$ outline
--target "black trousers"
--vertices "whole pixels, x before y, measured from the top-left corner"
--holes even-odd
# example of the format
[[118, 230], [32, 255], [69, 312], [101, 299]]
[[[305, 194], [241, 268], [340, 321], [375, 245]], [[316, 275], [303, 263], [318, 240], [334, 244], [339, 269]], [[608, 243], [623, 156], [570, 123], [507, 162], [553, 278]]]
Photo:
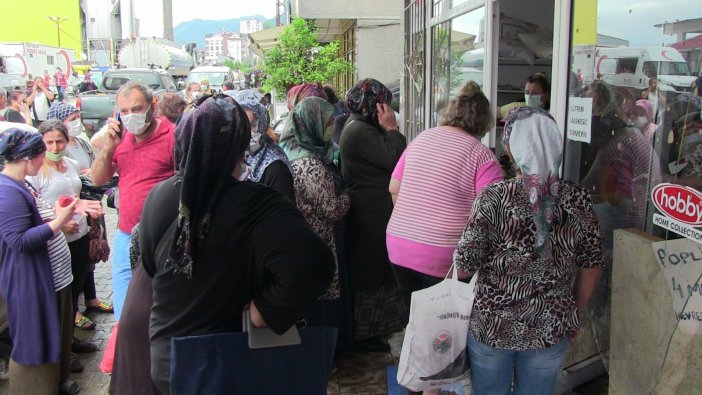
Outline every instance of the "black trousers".
[[435, 277], [418, 272], [414, 270], [393, 264], [392, 267], [399, 289], [402, 294], [406, 307], [406, 312], [403, 318], [403, 325], [407, 325], [409, 317], [411, 298], [412, 292], [427, 288], [437, 284], [443, 280], [443, 277]]
[[89, 238], [87, 234], [79, 239], [72, 242], [68, 243], [69, 249], [71, 253], [71, 267], [73, 278], [71, 286], [74, 316], [78, 309], [78, 298], [83, 289], [86, 276], [92, 266], [89, 263]]

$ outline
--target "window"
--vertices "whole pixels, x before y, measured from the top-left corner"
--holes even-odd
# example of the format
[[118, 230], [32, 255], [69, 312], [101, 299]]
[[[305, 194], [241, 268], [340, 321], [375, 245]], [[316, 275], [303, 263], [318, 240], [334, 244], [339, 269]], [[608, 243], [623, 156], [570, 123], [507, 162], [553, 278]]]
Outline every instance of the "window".
[[636, 67], [638, 62], [638, 58], [619, 58], [617, 62], [616, 74], [627, 74], [632, 73], [632, 74], [636, 71]]
[[52, 65], [56, 64], [54, 62], [54, 56], [47, 55], [47, 65]]

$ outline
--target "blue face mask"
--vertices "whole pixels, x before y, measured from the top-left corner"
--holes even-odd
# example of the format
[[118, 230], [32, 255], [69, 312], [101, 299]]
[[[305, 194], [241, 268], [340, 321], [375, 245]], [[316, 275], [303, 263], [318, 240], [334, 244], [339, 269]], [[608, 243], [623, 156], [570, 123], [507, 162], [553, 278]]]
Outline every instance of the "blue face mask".
[[534, 108], [541, 108], [542, 104], [540, 95], [535, 95], [525, 94], [524, 97], [527, 104], [527, 106]]

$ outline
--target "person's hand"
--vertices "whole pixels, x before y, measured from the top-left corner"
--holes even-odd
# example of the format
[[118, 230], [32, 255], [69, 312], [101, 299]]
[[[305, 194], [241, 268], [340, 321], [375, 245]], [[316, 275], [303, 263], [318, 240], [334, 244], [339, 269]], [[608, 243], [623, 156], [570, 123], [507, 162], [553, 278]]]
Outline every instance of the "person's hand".
[[80, 174], [85, 176], [90, 177], [91, 173], [91, 169], [89, 167], [88, 169], [84, 169], [80, 170]]
[[120, 122], [113, 118], [107, 118], [107, 128], [104, 135], [104, 147], [107, 149], [113, 148], [117, 146], [121, 143], [124, 136], [122, 135], [123, 131], [121, 127]]
[[77, 214], [84, 215], [88, 215], [92, 218], [98, 218], [105, 213], [103, 212], [101, 201], [90, 200], [86, 200], [80, 199], [76, 205], [75, 212]]
[[386, 131], [390, 131], [392, 130], [397, 131], [398, 127], [394, 112], [388, 104], [384, 103], [378, 103], [376, 105], [378, 113], [378, 121], [381, 127]]
[[55, 203], [54, 207], [56, 218], [61, 226], [62, 227], [72, 221], [73, 216], [74, 216], [77, 204], [79, 200], [76, 195], [71, 203], [64, 207], [61, 206], [58, 201]]
[[29, 107], [26, 101], [19, 102], [20, 112], [27, 114], [29, 114]]
[[268, 325], [257, 308], [253, 300], [252, 300], [249, 305], [249, 313], [251, 318], [251, 322], [254, 327], [267, 327]]
[[79, 225], [76, 221], [70, 220], [69, 222], [64, 225], [61, 229], [64, 233], [70, 235], [78, 233], [79, 229]]

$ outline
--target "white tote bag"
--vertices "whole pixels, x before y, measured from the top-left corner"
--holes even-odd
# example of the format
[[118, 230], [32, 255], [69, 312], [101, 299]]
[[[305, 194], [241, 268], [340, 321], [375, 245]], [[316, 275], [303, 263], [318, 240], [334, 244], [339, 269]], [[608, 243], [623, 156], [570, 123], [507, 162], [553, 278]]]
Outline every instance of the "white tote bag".
[[462, 380], [468, 370], [468, 358], [467, 341], [469, 321], [474, 301], [475, 286], [478, 275], [477, 271], [468, 284], [458, 281], [457, 269], [453, 265], [452, 278], [446, 278], [438, 284], [412, 293], [409, 320], [406, 330], [400, 357], [397, 378], [398, 383], [413, 391], [431, 390]]

